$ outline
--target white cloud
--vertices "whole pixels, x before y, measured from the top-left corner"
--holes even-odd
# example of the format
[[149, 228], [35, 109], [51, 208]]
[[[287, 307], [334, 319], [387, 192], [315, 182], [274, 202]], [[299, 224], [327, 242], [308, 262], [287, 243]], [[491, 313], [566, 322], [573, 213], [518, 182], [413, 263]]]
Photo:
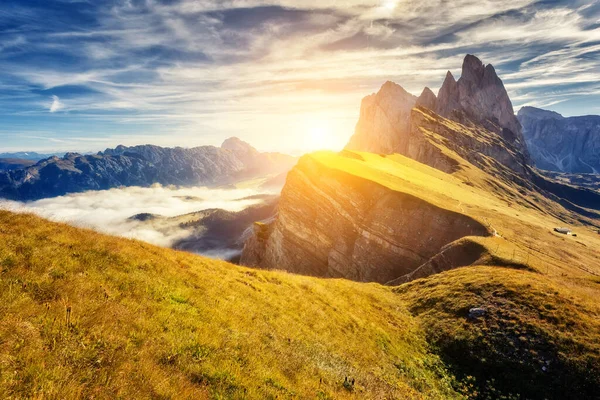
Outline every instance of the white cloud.
[[63, 108], [63, 105], [58, 96], [54, 95], [52, 97], [53, 100], [50, 106], [49, 111], [51, 113], [53, 113], [58, 111]]
[[[235, 189], [218, 189], [202, 187], [180, 188], [163, 186], [156, 184], [149, 188], [134, 187], [118, 188], [102, 191], [91, 191], [35, 201], [26, 203], [0, 200], [0, 208], [16, 212], [30, 212], [53, 221], [67, 223], [78, 227], [87, 228], [113, 235], [142, 240], [157, 245], [167, 247], [190, 235], [191, 231], [183, 228], [165, 229], [133, 220], [128, 219], [132, 216], [143, 213], [147, 213], [170, 217], [213, 208], [219, 208], [231, 211], [239, 211], [261, 201], [256, 199], [244, 199], [250, 196], [269, 192], [255, 188]], [[215, 255], [214, 251], [208, 254]]]
[[[181, 132], [195, 132], [194, 145], [200, 144], [209, 133], [214, 136], [242, 135], [257, 146], [274, 150], [303, 146], [303, 134], [297, 127], [313, 115], [326, 119], [321, 110], [327, 110], [336, 127], [335, 135], [341, 146], [352, 133], [358, 114], [360, 99], [388, 80], [394, 80], [416, 95], [426, 85], [437, 91], [447, 70], [457, 73], [465, 53], [476, 53], [485, 63], [493, 62], [515, 100], [534, 93], [541, 101], [549, 100], [555, 83], [593, 82], [598, 79], [597, 56], [584, 54], [581, 45], [598, 50], [591, 42], [600, 42], [600, 30], [592, 24], [598, 17], [586, 15], [586, 8], [564, 5], [554, 7], [536, 6], [534, 0], [430, 0], [418, 1], [360, 0], [336, 1], [308, 0], [186, 0], [175, 2], [121, 2], [98, 13], [98, 22], [92, 30], [55, 30], [50, 44], [35, 37], [25, 38], [36, 49], [47, 50], [52, 46], [63, 45], [62, 49], [90, 62], [81, 68], [60, 69], [47, 65], [22, 65], [14, 69], [1, 60], [0, 67], [21, 81], [48, 89], [60, 86], [83, 86], [92, 90], [78, 95], [76, 102], [68, 103], [68, 110], [92, 123], [107, 121], [129, 127], [144, 124], [136, 134], [142, 141], [150, 126], [170, 135], [154, 136], [153, 143], [173, 146], [188, 142]], [[282, 5], [286, 10], [263, 10], [264, 15], [275, 15], [266, 22], [259, 16], [254, 24], [245, 23], [237, 14], [227, 19], [221, 15], [225, 9]], [[325, 51], [326, 45], [345, 40], [348, 46], [337, 51]], [[203, 53], [209, 61], [190, 61], [185, 57], [191, 52]], [[50, 113], [64, 107], [58, 97], [53, 97]], [[281, 20], [290, 9], [313, 15], [301, 14]], [[195, 14], [208, 11], [218, 11], [212, 14]], [[154, 58], [152, 50], [161, 53]], [[23, 92], [31, 93], [26, 85]]]

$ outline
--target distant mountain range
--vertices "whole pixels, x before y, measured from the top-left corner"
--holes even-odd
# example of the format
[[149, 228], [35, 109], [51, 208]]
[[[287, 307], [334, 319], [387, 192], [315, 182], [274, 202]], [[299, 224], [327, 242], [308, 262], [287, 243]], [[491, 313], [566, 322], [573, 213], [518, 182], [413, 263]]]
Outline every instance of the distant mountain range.
[[102, 190], [123, 186], [139, 186], [146, 187], [154, 184], [190, 186], [199, 185], [224, 185], [244, 179], [260, 176], [280, 174], [290, 169], [296, 163], [296, 158], [278, 153], [261, 153], [247, 143], [235, 138], [225, 140], [221, 147], [207, 146], [192, 148], [166, 148], [150, 145], [130, 147], [122, 146], [92, 155], [83, 155], [75, 153], [68, 153], [62, 157], [53, 156], [26, 168], [10, 171], [0, 172], [0, 197], [16, 200], [32, 200], [91, 190]]
[[65, 153], [51, 153], [45, 154], [34, 152], [7, 152], [3, 153], [0, 153], [0, 159], [19, 159], [24, 160], [37, 161], [51, 157], [64, 154]]
[[522, 107], [518, 113], [518, 118], [523, 127], [523, 134], [533, 161], [538, 168], [551, 171], [574, 173], [600, 173], [600, 116], [595, 115], [572, 117], [566, 118], [556, 112], [530, 107]]
[[254, 222], [273, 218], [278, 203], [279, 195], [260, 195], [255, 197], [261, 200], [258, 204], [250, 206], [240, 211], [229, 211], [221, 209], [209, 209], [173, 217], [168, 217], [152, 214], [139, 214], [132, 216], [129, 220], [154, 230], [165, 233], [182, 230], [188, 232], [187, 236], [176, 241], [171, 248], [221, 258], [233, 262], [238, 262], [244, 243], [252, 233], [252, 226]]
[[0, 158], [0, 171], [6, 171], [20, 169], [28, 167], [35, 164], [36, 162], [32, 160], [12, 158]]

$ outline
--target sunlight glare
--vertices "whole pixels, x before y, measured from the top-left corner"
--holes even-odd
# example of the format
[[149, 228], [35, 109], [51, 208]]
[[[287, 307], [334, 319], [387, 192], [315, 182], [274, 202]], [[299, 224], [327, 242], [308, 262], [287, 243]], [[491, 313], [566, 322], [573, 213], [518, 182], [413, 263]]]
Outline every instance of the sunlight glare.
[[387, 9], [388, 10], [393, 10], [397, 7], [398, 1], [399, 0], [383, 0], [382, 4], [383, 8]]
[[333, 129], [327, 121], [314, 121], [308, 125], [306, 131], [306, 147], [312, 150], [333, 150], [340, 146], [335, 139]]

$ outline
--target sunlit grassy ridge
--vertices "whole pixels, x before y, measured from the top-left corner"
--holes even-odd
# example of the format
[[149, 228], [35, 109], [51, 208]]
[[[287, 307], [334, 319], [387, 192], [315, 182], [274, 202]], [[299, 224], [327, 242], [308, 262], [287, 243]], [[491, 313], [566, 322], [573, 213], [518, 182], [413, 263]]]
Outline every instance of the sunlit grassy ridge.
[[[454, 154], [448, 153], [461, 165], [457, 173], [450, 175], [399, 155], [382, 156], [366, 153], [344, 151], [340, 153], [318, 153], [310, 156], [322, 164], [362, 179], [373, 181], [390, 189], [416, 196], [440, 207], [465, 214], [487, 225], [496, 235], [489, 237], [471, 237], [466, 239], [484, 246], [486, 253], [479, 259], [490, 266], [463, 267], [400, 286], [395, 290], [422, 324], [429, 342], [456, 375], [459, 386], [470, 398], [483, 399], [565, 399], [600, 398], [597, 388], [600, 383], [600, 284], [600, 238], [593, 225], [584, 223], [580, 217], [539, 194], [487, 173]], [[577, 237], [562, 235], [552, 231], [556, 226], [569, 226], [577, 233]], [[485, 317], [477, 320], [468, 317], [470, 308], [483, 307], [486, 311]], [[499, 265], [519, 268], [500, 268]]]
[[[523, 264], [536, 271], [556, 276], [566, 274], [583, 277], [600, 276], [600, 255], [596, 250], [600, 245], [600, 237], [593, 226], [582, 224], [579, 217], [559, 205], [544, 198], [538, 193], [510, 184], [484, 172], [456, 155], [453, 155], [461, 165], [461, 170], [455, 174], [448, 174], [398, 154], [383, 156], [370, 153], [346, 151], [341, 153], [320, 152], [307, 155], [326, 167], [342, 171], [357, 178], [370, 180], [393, 190], [416, 196], [439, 207], [464, 214], [476, 219], [498, 235], [486, 238], [472, 238], [487, 248], [491, 255], [508, 263]], [[553, 228], [566, 225], [573, 228], [579, 236], [569, 237], [553, 232]]]
[[388, 287], [337, 280], [323, 280], [275, 272], [256, 271], [221, 262], [49, 222], [33, 216], [0, 212], [0, 398], [389, 398], [456, 398], [456, 393], [450, 387], [450, 378], [436, 356], [429, 353], [423, 330]]
[[[396, 399], [509, 398], [595, 398], [590, 389], [599, 386], [600, 299], [600, 236], [562, 207], [493, 177], [460, 159], [461, 171], [449, 175], [399, 155], [388, 156], [351, 152], [306, 155], [355, 179], [367, 179], [394, 190], [414, 195], [439, 207], [471, 216], [499, 235], [467, 238], [486, 248], [488, 267], [476, 266], [454, 270], [394, 288], [379, 285], [304, 277], [278, 272], [260, 271], [49, 222], [33, 216], [0, 212], [0, 398], [210, 398], [221, 399], [318, 398]], [[552, 228], [569, 223], [579, 236], [569, 237], [552, 232]], [[468, 309], [481, 306], [488, 310], [483, 320], [468, 319]], [[521, 270], [498, 267], [514, 265], [526, 267]]]

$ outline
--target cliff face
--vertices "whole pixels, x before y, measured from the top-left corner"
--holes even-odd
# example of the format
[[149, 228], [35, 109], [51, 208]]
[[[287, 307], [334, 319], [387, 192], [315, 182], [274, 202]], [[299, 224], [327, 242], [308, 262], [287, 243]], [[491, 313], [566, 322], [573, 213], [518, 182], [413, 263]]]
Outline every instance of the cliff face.
[[355, 133], [348, 143], [347, 148], [357, 150], [389, 154], [397, 151], [403, 147], [403, 135], [409, 131], [411, 110], [416, 104], [417, 98], [395, 83], [388, 81], [383, 85], [378, 93], [365, 97], [361, 104], [360, 118], [357, 124]]
[[437, 112], [443, 116], [452, 118], [454, 113], [463, 113], [471, 120], [493, 130], [495, 125], [501, 128], [496, 132], [526, 155], [526, 149], [521, 130], [521, 126], [514, 113], [513, 107], [502, 81], [491, 64], [485, 65], [476, 57], [472, 55], [467, 55], [464, 60], [460, 79], [454, 84], [452, 74], [448, 75], [440, 91], [440, 100], [437, 105]]
[[[469, 217], [437, 206], [410, 194], [392, 190], [377, 183], [325, 166], [311, 155], [303, 157], [295, 168], [290, 172], [280, 200], [278, 216], [271, 225], [256, 224], [254, 236], [246, 243], [241, 261], [243, 265], [258, 266], [268, 269], [283, 269], [296, 273], [326, 277], [340, 277], [359, 281], [384, 283], [413, 271], [437, 253], [443, 246], [464, 236], [477, 235], [487, 235], [488, 231], [483, 225]], [[360, 154], [347, 152], [345, 157], [360, 157]]]
[[41, 161], [27, 168], [0, 173], [0, 197], [18, 200], [30, 200], [56, 196], [89, 190], [102, 190], [122, 186], [149, 186], [155, 183], [186, 186], [199, 185], [225, 184], [236, 180], [260, 175], [280, 173], [289, 170], [293, 165], [296, 159], [290, 156], [272, 153], [260, 153], [250, 145], [236, 138], [225, 140], [222, 147], [205, 146], [188, 149], [182, 148], [166, 148], [148, 145], [129, 147], [121, 146], [93, 155], [84, 155], [69, 153], [61, 158], [55, 156]]
[[526, 142], [534, 162], [538, 168], [552, 171], [572, 173], [587, 173], [600, 174], [600, 116], [586, 116], [566, 118], [557, 113], [530, 107], [524, 107], [518, 112], [518, 117], [523, 127]]
[[[413, 107], [418, 106], [428, 109], [439, 115], [465, 125], [476, 125], [489, 131], [522, 155], [525, 162], [529, 159], [519, 122], [514, 114], [512, 104], [502, 82], [491, 65], [485, 65], [477, 58], [471, 55], [466, 55], [462, 69], [462, 75], [457, 82], [449, 71], [437, 96], [429, 88], [425, 88], [418, 98], [405, 91], [402, 87], [391, 82], [384, 84], [378, 93], [366, 97], [362, 103], [360, 117], [355, 133], [347, 145], [347, 149], [366, 151], [388, 154], [397, 153], [408, 155], [407, 138], [419, 123], [412, 120], [411, 111]], [[522, 171], [523, 165], [509, 164], [507, 166]]]

